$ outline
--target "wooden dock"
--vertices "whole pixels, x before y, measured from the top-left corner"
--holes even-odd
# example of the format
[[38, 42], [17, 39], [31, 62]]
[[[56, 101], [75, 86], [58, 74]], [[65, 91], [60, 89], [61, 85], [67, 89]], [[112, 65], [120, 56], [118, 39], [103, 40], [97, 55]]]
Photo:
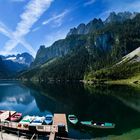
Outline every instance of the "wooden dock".
[[68, 130], [66, 116], [65, 114], [54, 114], [53, 123], [51, 128], [49, 140], [54, 140], [55, 138], [56, 133], [59, 133], [58, 129], [60, 128], [58, 128], [60, 125], [65, 127], [65, 132], [69, 133], [68, 132]]
[[[36, 131], [36, 133], [43, 133], [45, 135], [49, 134], [49, 140], [54, 140], [56, 135], [59, 135], [61, 133], [68, 133], [68, 128], [67, 124], [66, 115], [64, 114], [54, 114], [53, 121], [52, 125], [42, 125], [34, 126], [34, 127]], [[19, 128], [19, 123], [17, 122], [13, 122], [7, 121], [7, 119], [9, 116], [9, 111], [5, 111], [4, 113], [0, 114], [1, 123], [0, 126], [4, 128], [13, 129], [17, 131], [22, 131], [29, 132], [33, 130], [30, 130], [30, 126], [25, 128], [23, 125], [20, 127]], [[17, 112], [13, 111], [10, 111], [10, 114], [12, 115]]]
[[40, 132], [46, 132], [50, 133], [49, 140], [54, 140], [56, 135], [59, 134], [59, 130], [58, 130], [60, 125], [63, 125], [65, 128], [64, 133], [68, 133], [68, 128], [67, 124], [66, 115], [64, 114], [54, 114], [53, 121], [52, 125], [46, 125], [36, 126], [36, 129]]

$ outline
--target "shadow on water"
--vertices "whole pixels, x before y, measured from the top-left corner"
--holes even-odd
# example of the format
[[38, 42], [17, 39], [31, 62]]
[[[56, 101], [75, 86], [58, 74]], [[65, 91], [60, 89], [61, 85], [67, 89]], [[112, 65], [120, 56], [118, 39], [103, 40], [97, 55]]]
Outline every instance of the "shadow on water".
[[[74, 128], [84, 132], [88, 132], [95, 137], [108, 136], [106, 135], [113, 134], [120, 135], [133, 129], [140, 128], [140, 90], [133, 87], [125, 86], [100, 86], [96, 87], [90, 86], [85, 86], [82, 84], [46, 84], [48, 85], [43, 84], [37, 87], [32, 85], [32, 88], [34, 88], [39, 91], [42, 91], [43, 95], [47, 95], [46, 96], [51, 98], [57, 102], [62, 104], [66, 107], [62, 109], [56, 109], [55, 112], [60, 112], [60, 113], [64, 112], [67, 114], [76, 114], [80, 121], [81, 120], [92, 120], [106, 122], [113, 122], [116, 124], [116, 128], [112, 130], [101, 130], [85, 128], [80, 126], [81, 127], [76, 128]], [[40, 109], [41, 107], [38, 106]]]
[[1, 81], [0, 84], [0, 109], [6, 109], [15, 110], [21, 112], [25, 115], [27, 114], [34, 115], [44, 115], [47, 113], [58, 113], [75, 114], [80, 121], [89, 120], [99, 121], [106, 122], [113, 122], [116, 124], [116, 128], [111, 130], [90, 129], [85, 127], [79, 126], [74, 127], [69, 124], [69, 137], [76, 138], [81, 138], [85, 139], [97, 137], [102, 137], [110, 135], [119, 135], [130, 131], [133, 129], [140, 128], [140, 89], [132, 87], [126, 86], [101, 86], [95, 87], [87, 85], [79, 84], [76, 83], [72, 84], [46, 84], [36, 85], [31, 83], [27, 83], [24, 85], [18, 82], [5, 82]]

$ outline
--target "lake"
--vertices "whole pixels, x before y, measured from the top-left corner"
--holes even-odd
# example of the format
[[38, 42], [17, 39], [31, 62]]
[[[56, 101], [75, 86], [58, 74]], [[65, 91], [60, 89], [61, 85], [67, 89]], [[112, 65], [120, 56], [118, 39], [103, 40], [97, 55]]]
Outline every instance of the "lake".
[[80, 121], [88, 120], [92, 120], [104, 122], [112, 122], [116, 124], [116, 128], [111, 130], [101, 130], [82, 127], [75, 127], [69, 124], [69, 137], [79, 139], [87, 139], [99, 137], [106, 137], [110, 135], [120, 135], [131, 131], [140, 128], [140, 89], [138, 88], [126, 86], [100, 86], [96, 87], [90, 86], [84, 86], [86, 85], [76, 83], [72, 84], [44, 84], [37, 86], [33, 84], [29, 83], [23, 84], [17, 81], [0, 81], [0, 110], [15, 110], [18, 112], [22, 112], [24, 116], [28, 114], [31, 115], [38, 115], [40, 116], [45, 115], [48, 113], [58, 113], [75, 114]]

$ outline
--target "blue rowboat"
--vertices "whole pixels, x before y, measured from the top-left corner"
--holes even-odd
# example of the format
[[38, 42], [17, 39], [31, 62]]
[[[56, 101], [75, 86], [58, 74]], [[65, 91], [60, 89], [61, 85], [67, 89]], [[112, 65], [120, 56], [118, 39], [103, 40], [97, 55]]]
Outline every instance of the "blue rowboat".
[[49, 114], [47, 115], [46, 116], [44, 121], [46, 125], [47, 123], [47, 125], [52, 123], [53, 119], [53, 115]]

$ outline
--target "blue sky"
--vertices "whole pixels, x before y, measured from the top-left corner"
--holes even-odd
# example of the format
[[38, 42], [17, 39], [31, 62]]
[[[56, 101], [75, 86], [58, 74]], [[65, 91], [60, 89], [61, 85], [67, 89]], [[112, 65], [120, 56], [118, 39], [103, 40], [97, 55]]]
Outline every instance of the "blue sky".
[[4, 55], [21, 53], [24, 52], [30, 52], [34, 57], [41, 44], [43, 44], [47, 47], [51, 45], [55, 41], [59, 39], [65, 38], [66, 34], [68, 33], [69, 29], [73, 27], [77, 27], [81, 23], [86, 23], [95, 18], [101, 18], [104, 20], [109, 14], [109, 13], [113, 11], [118, 12], [125, 11], [136, 12], [140, 12], [140, 0], [116, 0], [118, 1], [112, 0], [0, 0], [0, 54]]

